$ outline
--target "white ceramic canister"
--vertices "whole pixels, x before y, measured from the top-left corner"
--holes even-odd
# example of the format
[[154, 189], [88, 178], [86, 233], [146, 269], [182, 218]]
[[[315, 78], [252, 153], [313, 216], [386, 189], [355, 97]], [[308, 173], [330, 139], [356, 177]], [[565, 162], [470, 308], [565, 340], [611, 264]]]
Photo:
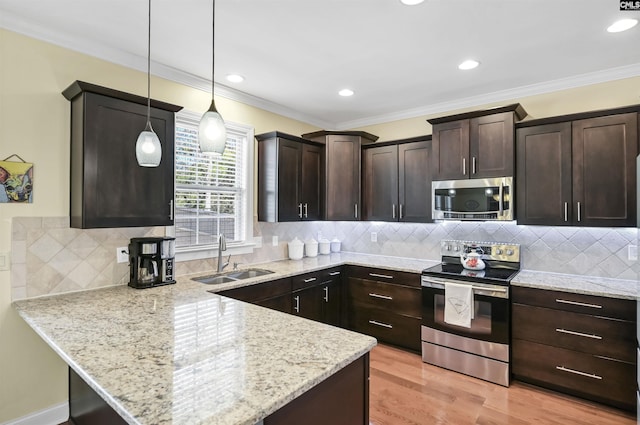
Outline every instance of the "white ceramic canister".
[[316, 257], [318, 254], [318, 243], [315, 239], [311, 238], [305, 241], [305, 253], [307, 257]]
[[330, 253], [330, 248], [331, 242], [327, 239], [320, 239], [319, 244], [319, 253], [323, 255], [331, 254]]
[[331, 250], [331, 252], [340, 252], [341, 248], [341, 241], [336, 238], [334, 238], [331, 242], [330, 246]]
[[304, 245], [296, 236], [293, 240], [288, 243], [288, 249], [289, 259], [294, 260], [298, 260], [303, 258]]

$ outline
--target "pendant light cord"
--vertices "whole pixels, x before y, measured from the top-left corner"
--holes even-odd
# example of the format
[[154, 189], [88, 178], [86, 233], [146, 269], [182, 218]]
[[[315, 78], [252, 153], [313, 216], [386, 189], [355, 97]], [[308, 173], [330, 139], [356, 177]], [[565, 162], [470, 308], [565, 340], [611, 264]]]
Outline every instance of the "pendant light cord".
[[148, 44], [147, 67], [147, 71], [148, 69], [147, 76], [148, 83], [147, 85], [148, 91], [147, 114], [147, 122], [150, 123], [150, 50], [151, 28], [151, 0], [149, 0], [148, 9]]
[[214, 85], [215, 63], [215, 0], [212, 0], [213, 5], [212, 16], [212, 92], [212, 101], [213, 103], [214, 95]]

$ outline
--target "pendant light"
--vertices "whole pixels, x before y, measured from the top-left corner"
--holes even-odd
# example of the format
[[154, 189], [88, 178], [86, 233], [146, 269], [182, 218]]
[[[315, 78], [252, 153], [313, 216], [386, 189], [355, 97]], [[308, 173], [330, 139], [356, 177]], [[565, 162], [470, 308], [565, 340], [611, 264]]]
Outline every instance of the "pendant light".
[[159, 138], [152, 128], [150, 120], [150, 49], [151, 27], [151, 0], [149, 0], [148, 15], [148, 44], [147, 67], [147, 121], [145, 129], [139, 134], [136, 144], [136, 156], [138, 164], [143, 167], [156, 167], [161, 163], [162, 150]]
[[216, 109], [214, 98], [215, 47], [215, 0], [213, 0], [212, 27], [212, 77], [211, 104], [208, 111], [202, 117], [199, 124], [199, 128], [198, 137], [200, 148], [203, 153], [209, 153], [222, 154], [226, 146], [226, 127], [223, 119]]

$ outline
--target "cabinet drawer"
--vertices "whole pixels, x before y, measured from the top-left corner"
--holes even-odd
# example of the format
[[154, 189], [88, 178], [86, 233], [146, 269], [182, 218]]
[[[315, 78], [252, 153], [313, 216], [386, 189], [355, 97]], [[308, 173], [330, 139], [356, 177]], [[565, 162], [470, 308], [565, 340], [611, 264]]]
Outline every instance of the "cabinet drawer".
[[307, 273], [300, 275], [291, 277], [292, 283], [292, 290], [294, 291], [302, 289], [309, 287], [318, 285], [321, 283], [321, 279], [320, 272], [313, 272], [311, 273]]
[[218, 292], [219, 295], [225, 296], [239, 300], [249, 302], [254, 302], [286, 294], [288, 296], [291, 292], [291, 278], [285, 278], [243, 287]]
[[323, 283], [330, 281], [335, 281], [341, 279], [343, 272], [343, 266], [335, 267], [329, 269], [325, 269], [318, 272], [319, 274], [320, 281]]
[[516, 378], [558, 390], [563, 390], [569, 393], [630, 410], [635, 408], [635, 383], [636, 369], [634, 365], [629, 363], [611, 360], [606, 358], [522, 340], [514, 339], [512, 343], [512, 370]]
[[587, 314], [614, 318], [632, 321], [636, 321], [636, 301], [572, 293], [531, 288], [512, 286], [512, 302], [568, 311]]
[[512, 326], [513, 338], [517, 338], [578, 351], [585, 353], [609, 357], [633, 363], [635, 359], [636, 336], [634, 322], [576, 313], [518, 304], [512, 304]]
[[398, 315], [387, 311], [373, 308], [357, 307], [352, 310], [349, 316], [349, 328], [357, 332], [363, 333], [375, 337], [380, 341], [410, 349], [416, 351], [420, 351], [421, 347], [420, 333], [421, 319]]
[[254, 304], [261, 306], [271, 309], [291, 314], [292, 310], [292, 299], [289, 293], [287, 294], [265, 299], [257, 302]]
[[353, 277], [357, 278], [396, 284], [420, 288], [421, 284], [420, 279], [420, 274], [388, 270], [354, 266], [351, 266], [348, 273], [349, 277]]
[[421, 290], [417, 288], [408, 287], [380, 282], [366, 280], [355, 278], [350, 278], [348, 282], [348, 300], [350, 308], [355, 308], [361, 306], [385, 309], [395, 313], [418, 318], [421, 318]]

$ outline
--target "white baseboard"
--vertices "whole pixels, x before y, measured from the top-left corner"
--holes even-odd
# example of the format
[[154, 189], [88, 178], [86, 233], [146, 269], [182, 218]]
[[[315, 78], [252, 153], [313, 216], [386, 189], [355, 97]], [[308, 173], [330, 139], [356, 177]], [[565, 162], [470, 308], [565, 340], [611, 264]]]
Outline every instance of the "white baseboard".
[[0, 425], [57, 425], [67, 421], [69, 414], [68, 402], [65, 402], [60, 404], [52, 406], [48, 408], [8, 422]]

